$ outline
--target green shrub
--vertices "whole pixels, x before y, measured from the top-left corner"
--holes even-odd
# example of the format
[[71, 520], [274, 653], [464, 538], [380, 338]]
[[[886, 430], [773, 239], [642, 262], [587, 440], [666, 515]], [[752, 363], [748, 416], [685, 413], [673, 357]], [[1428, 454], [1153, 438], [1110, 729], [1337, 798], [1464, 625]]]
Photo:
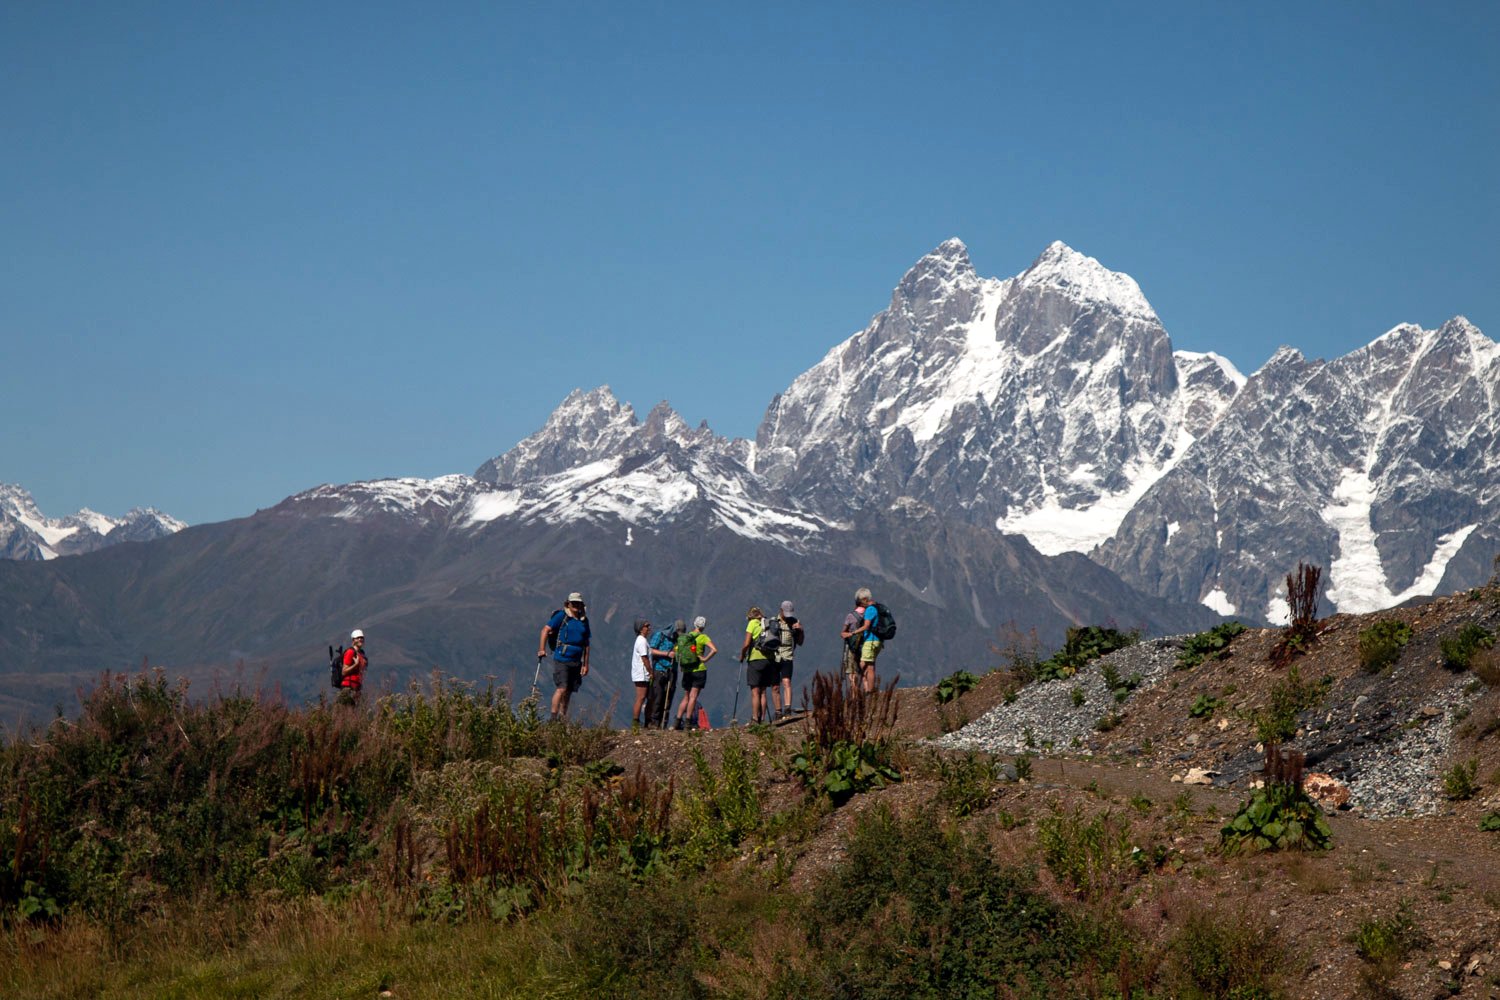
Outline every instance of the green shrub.
[[1258, 740], [1263, 743], [1284, 743], [1294, 738], [1298, 729], [1298, 715], [1321, 704], [1332, 686], [1332, 676], [1325, 676], [1315, 683], [1303, 682], [1299, 670], [1294, 666], [1289, 671], [1286, 678], [1271, 685], [1268, 706], [1253, 713], [1251, 718], [1256, 730]]
[[892, 763], [889, 744], [884, 741], [866, 741], [858, 743], [842, 740], [826, 748], [807, 740], [793, 758], [790, 769], [813, 792], [827, 796], [835, 805], [841, 805], [854, 795], [875, 788], [884, 787], [887, 782], [899, 782], [902, 776]]
[[[882, 805], [857, 820], [842, 863], [817, 883], [806, 910], [813, 967], [804, 974], [790, 973], [766, 992], [773, 996], [859, 997], [868, 1000], [901, 1000], [1008, 995], [1055, 995], [1086, 970], [1115, 970], [1129, 947], [1117, 920], [1101, 917], [1074, 918], [1049, 899], [1026, 871], [998, 866], [982, 836], [944, 827], [927, 811], [901, 821]], [[1110, 995], [1110, 975], [1096, 977], [1102, 995]]]
[[937, 796], [937, 801], [956, 817], [963, 818], [983, 809], [995, 799], [1000, 778], [999, 768], [993, 760], [974, 751], [970, 751], [958, 757], [938, 756], [940, 786]]
[[1122, 679], [1113, 664], [1103, 663], [1100, 668], [1101, 677], [1117, 703], [1124, 702], [1132, 691], [1138, 688], [1143, 681], [1142, 676], [1138, 673], [1133, 674], [1126, 678]]
[[1191, 718], [1206, 718], [1211, 717], [1220, 704], [1220, 700], [1216, 697], [1201, 693], [1190, 708], [1189, 713]]
[[1393, 914], [1384, 918], [1372, 917], [1360, 922], [1350, 938], [1358, 955], [1368, 963], [1394, 963], [1402, 961], [1415, 950], [1425, 947], [1429, 940], [1417, 925], [1408, 900], [1400, 900]]
[[1479, 825], [1480, 830], [1486, 832], [1493, 832], [1500, 831], [1500, 811], [1495, 811], [1487, 814], [1481, 818]]
[[1494, 646], [1494, 636], [1490, 631], [1474, 623], [1468, 623], [1454, 636], [1443, 638], [1440, 642], [1443, 665], [1450, 670], [1459, 671], [1468, 669], [1476, 654], [1481, 650], [1488, 650]]
[[1295, 849], [1300, 850], [1325, 850], [1331, 846], [1332, 832], [1321, 810], [1302, 789], [1293, 784], [1274, 782], [1256, 790], [1221, 832], [1221, 843], [1227, 850], [1246, 849], [1254, 851]]
[[1133, 843], [1132, 828], [1126, 818], [1108, 812], [1086, 818], [1079, 807], [1070, 813], [1059, 812], [1038, 822], [1037, 840], [1044, 862], [1060, 882], [1073, 888], [1084, 899], [1097, 900], [1114, 894], [1151, 865], [1149, 855]]
[[1176, 661], [1175, 668], [1179, 670], [1190, 669], [1209, 659], [1223, 659], [1229, 656], [1231, 639], [1246, 631], [1246, 626], [1236, 620], [1219, 624], [1207, 631], [1188, 637], [1183, 644], [1183, 649]]
[[677, 856], [691, 867], [700, 867], [733, 854], [740, 845], [762, 829], [764, 817], [758, 782], [759, 772], [758, 755], [747, 752], [737, 736], [731, 735], [721, 744], [721, 765], [717, 774], [697, 746], [691, 750], [696, 776], [696, 787], [684, 793], [679, 801], [682, 823]]
[[1449, 800], [1464, 801], [1472, 799], [1479, 789], [1477, 781], [1478, 763], [1477, 758], [1456, 764], [1444, 773], [1442, 780], [1444, 794]]
[[1042, 682], [1073, 676], [1089, 662], [1109, 653], [1135, 644], [1140, 638], [1140, 631], [1122, 632], [1112, 627], [1086, 626], [1067, 630], [1065, 645], [1048, 659], [1036, 665], [1036, 678]]
[[1393, 619], [1384, 619], [1376, 622], [1370, 627], [1361, 631], [1358, 636], [1358, 656], [1361, 667], [1367, 673], [1378, 673], [1395, 662], [1412, 637], [1412, 629], [1404, 622]]
[[971, 672], [959, 670], [939, 682], [936, 686], [934, 692], [934, 697], [939, 704], [946, 704], [953, 701], [974, 688], [979, 681]]
[[1181, 926], [1169, 944], [1168, 955], [1178, 990], [1172, 994], [1190, 1000], [1214, 998], [1234, 998], [1238, 1000], [1273, 1000], [1283, 994], [1281, 988], [1290, 964], [1289, 951], [1277, 928], [1258, 914], [1248, 911], [1234, 914], [1195, 905], [1186, 911]]
[[1085, 694], [1081, 687], [1074, 687], [1070, 693], [1071, 701], [1074, 707], [1080, 707], [1084, 705], [1086, 700]]

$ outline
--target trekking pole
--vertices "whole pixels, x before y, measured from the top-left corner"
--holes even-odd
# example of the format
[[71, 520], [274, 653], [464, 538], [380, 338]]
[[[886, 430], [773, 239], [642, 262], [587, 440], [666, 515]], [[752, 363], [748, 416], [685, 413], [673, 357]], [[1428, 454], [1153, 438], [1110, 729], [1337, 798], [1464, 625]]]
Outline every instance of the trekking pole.
[[537, 664], [530, 696], [534, 701], [538, 696], [540, 670], [544, 657], [539, 655], [537, 659]]
[[736, 681], [735, 689], [734, 708], [732, 716], [731, 725], [733, 727], [738, 727], [738, 715], [737, 717], [738, 702], [740, 690], [738, 683]]
[[661, 711], [661, 720], [660, 729], [665, 730], [669, 729], [672, 712], [672, 703], [675, 692], [677, 673], [677, 668], [674, 661], [669, 669], [669, 678], [665, 701]]

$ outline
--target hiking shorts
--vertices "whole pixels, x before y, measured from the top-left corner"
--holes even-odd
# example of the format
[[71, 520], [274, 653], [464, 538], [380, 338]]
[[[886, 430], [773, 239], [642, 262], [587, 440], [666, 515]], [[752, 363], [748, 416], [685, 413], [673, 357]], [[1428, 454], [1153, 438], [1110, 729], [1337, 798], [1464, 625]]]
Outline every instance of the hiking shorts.
[[786, 659], [777, 661], [777, 670], [776, 679], [789, 681], [792, 677], [793, 673], [793, 659]]
[[855, 675], [858, 671], [858, 664], [856, 655], [849, 647], [846, 642], [843, 649], [842, 668], [844, 675]]
[[874, 664], [881, 650], [883, 644], [880, 640], [872, 639], [864, 642], [861, 649], [860, 660], [861, 664]]
[[691, 670], [682, 672], [681, 686], [684, 691], [691, 689], [704, 689], [707, 674], [706, 670]]
[[779, 678], [778, 668], [776, 663], [768, 659], [755, 659], [746, 661], [746, 673], [748, 686], [752, 688], [765, 688], [774, 684]]
[[570, 693], [576, 692], [581, 687], [581, 663], [566, 663], [554, 660], [553, 677], [556, 688], [565, 689]]

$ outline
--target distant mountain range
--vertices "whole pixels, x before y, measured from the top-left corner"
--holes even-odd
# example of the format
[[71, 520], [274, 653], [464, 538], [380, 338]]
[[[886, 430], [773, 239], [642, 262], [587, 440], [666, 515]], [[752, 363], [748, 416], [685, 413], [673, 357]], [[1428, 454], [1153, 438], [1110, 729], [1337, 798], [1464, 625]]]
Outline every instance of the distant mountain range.
[[[804, 654], [809, 668], [835, 663], [837, 625], [856, 585], [871, 585], [902, 621], [888, 664], [917, 681], [994, 662], [998, 629], [1035, 629], [1046, 648], [1071, 624], [1112, 622], [1157, 633], [1205, 628], [1227, 613], [1252, 621], [1284, 619], [1283, 579], [1302, 559], [1326, 568], [1329, 608], [1358, 612], [1483, 582], [1500, 547], [1497, 428], [1500, 348], [1460, 317], [1431, 332], [1403, 325], [1335, 362], [1309, 361], [1285, 348], [1248, 379], [1218, 355], [1177, 352], [1135, 281], [1057, 242], [1017, 277], [979, 278], [962, 243], [949, 240], [921, 259], [900, 281], [887, 308], [772, 400], [754, 442], [691, 427], [665, 402], [641, 418], [603, 387], [572, 392], [537, 432], [467, 475], [320, 486], [247, 518], [39, 565], [0, 564], [0, 670], [28, 678], [20, 705], [51, 699], [89, 670], [150, 657], [193, 671], [243, 660], [297, 693], [315, 689], [319, 649], [357, 623], [369, 631], [376, 672], [402, 679], [436, 665], [464, 676], [522, 676], [532, 669], [540, 620], [573, 588], [587, 591], [600, 638], [595, 704], [627, 690], [628, 621], [641, 612], [655, 620], [704, 613], [724, 654], [737, 652], [745, 607], [793, 598], [819, 638]], [[709, 699], [721, 708], [734, 689], [723, 682]]]
[[100, 514], [86, 508], [64, 518], [48, 518], [39, 511], [30, 493], [19, 486], [0, 483], [0, 558], [23, 560], [46, 560], [65, 555], [79, 555], [124, 541], [148, 541], [180, 531], [186, 524], [152, 508], [137, 507], [118, 518]]

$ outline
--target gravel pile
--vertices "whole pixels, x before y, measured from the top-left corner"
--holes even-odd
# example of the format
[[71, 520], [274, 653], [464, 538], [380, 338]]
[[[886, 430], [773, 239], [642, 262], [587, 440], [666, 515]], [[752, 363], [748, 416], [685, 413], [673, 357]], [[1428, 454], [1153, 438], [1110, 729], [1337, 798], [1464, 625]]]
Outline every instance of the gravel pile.
[[[1072, 678], [1030, 685], [1020, 691], [1014, 702], [999, 705], [963, 728], [930, 741], [938, 746], [998, 753], [1057, 750], [1064, 751], [1086, 748], [1096, 733], [1098, 720], [1120, 708], [1103, 677], [1103, 667], [1109, 664], [1123, 682], [1139, 678], [1130, 698], [1154, 686], [1172, 671], [1182, 647], [1182, 637], [1146, 640], [1091, 662]], [[1082, 691], [1083, 703], [1075, 704], [1074, 690]]]
[[1427, 700], [1417, 718], [1427, 720], [1402, 731], [1395, 738], [1367, 747], [1351, 764], [1347, 783], [1351, 792], [1351, 803], [1367, 818], [1433, 815], [1446, 805], [1442, 790], [1442, 775], [1448, 766], [1447, 760], [1457, 713], [1473, 699], [1463, 692], [1470, 678], [1465, 677]]
[[[1456, 720], [1463, 718], [1475, 695], [1464, 692], [1471, 678], [1461, 677], [1437, 691], [1403, 693], [1388, 683], [1351, 703], [1324, 705], [1295, 744], [1308, 755], [1308, 770], [1329, 771], [1349, 786], [1352, 806], [1364, 817], [1375, 819], [1431, 815], [1446, 807], [1441, 780], [1448, 767]], [[930, 741], [940, 747], [1008, 754], [1027, 752], [1089, 752], [1104, 745], [1098, 725], [1100, 717], [1129, 707], [1129, 703], [1172, 673], [1185, 636], [1144, 641], [1094, 661], [1072, 678], [1026, 686], [1010, 704], [1001, 704], [965, 727]], [[1259, 776], [1262, 750], [1247, 745], [1243, 752], [1217, 763], [1215, 785], [1238, 786]], [[1102, 679], [1105, 664], [1123, 679], [1140, 678], [1122, 707]], [[1174, 758], [1185, 771], [1194, 755], [1191, 750]]]

